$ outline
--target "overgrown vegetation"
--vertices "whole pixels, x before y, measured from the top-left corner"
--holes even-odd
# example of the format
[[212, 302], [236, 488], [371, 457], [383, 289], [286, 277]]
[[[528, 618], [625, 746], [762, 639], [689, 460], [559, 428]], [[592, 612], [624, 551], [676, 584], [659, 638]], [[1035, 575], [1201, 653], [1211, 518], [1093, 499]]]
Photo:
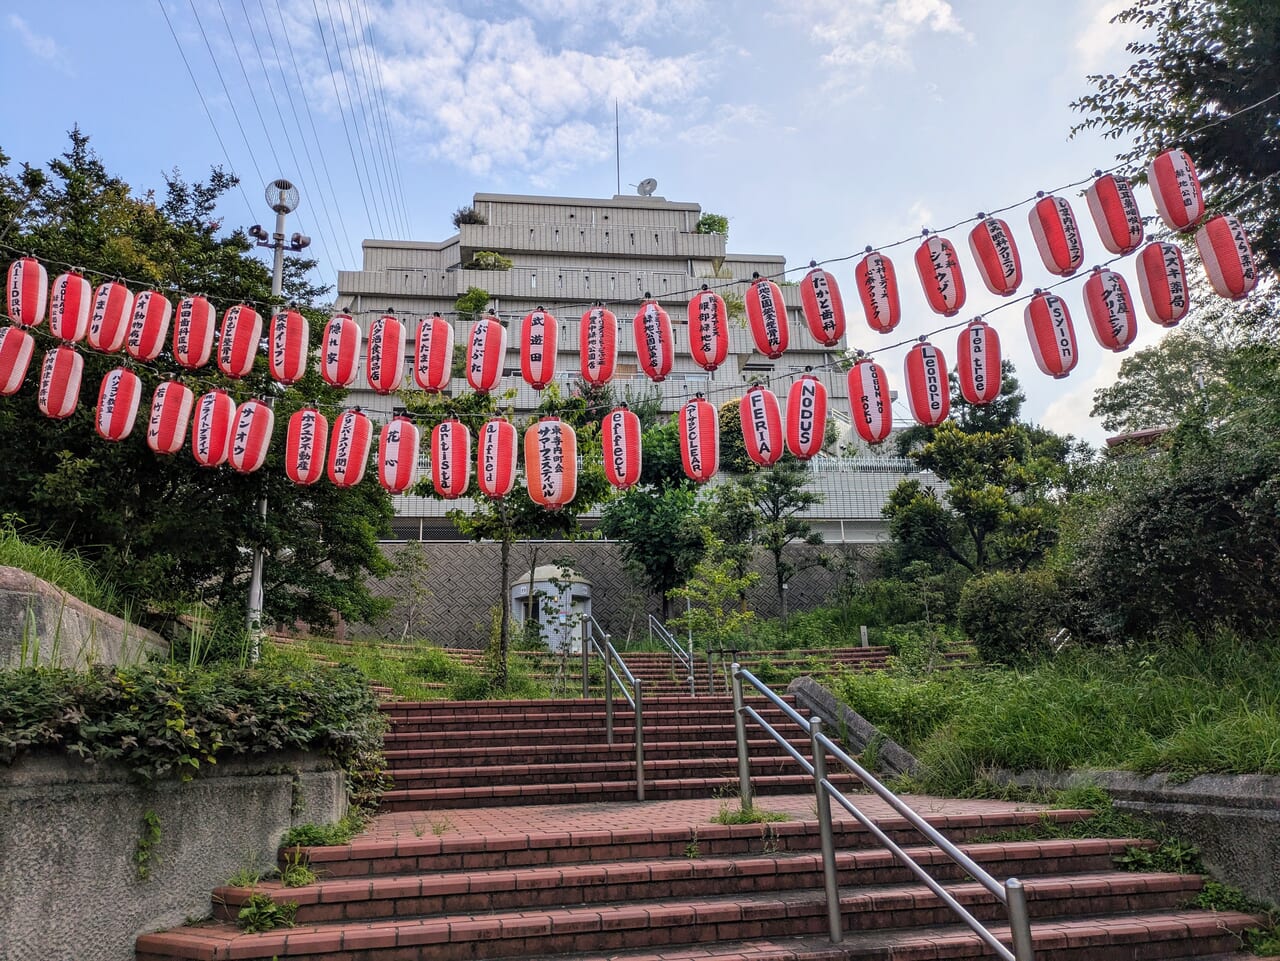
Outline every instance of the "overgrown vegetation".
[[100, 572], [73, 547], [47, 542], [37, 535], [20, 533], [21, 520], [11, 515], [6, 515], [0, 521], [0, 565], [27, 571], [95, 607], [122, 616], [129, 615], [128, 607], [111, 580]]

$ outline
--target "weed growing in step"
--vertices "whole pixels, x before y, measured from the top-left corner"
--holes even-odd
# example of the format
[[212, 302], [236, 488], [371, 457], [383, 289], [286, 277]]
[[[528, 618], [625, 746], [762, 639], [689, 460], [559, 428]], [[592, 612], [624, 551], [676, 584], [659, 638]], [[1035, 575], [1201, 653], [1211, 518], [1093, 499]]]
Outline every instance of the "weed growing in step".
[[356, 813], [350, 812], [337, 822], [327, 825], [308, 823], [294, 826], [287, 831], [281, 840], [280, 847], [284, 848], [330, 846], [346, 844], [364, 827], [364, 820]]
[[294, 902], [277, 903], [265, 894], [257, 893], [250, 896], [242, 906], [237, 917], [237, 926], [247, 933], [255, 933], [269, 931], [279, 927], [294, 927], [298, 904]]
[[690, 859], [696, 859], [700, 857], [700, 849], [697, 829], [694, 826], [691, 830], [691, 839], [685, 848], [685, 856]]
[[254, 887], [263, 880], [263, 873], [255, 868], [245, 866], [240, 868], [227, 879], [226, 885], [233, 887]]
[[1190, 906], [1217, 911], [1234, 911], [1262, 917], [1264, 923], [1263, 927], [1247, 929], [1241, 937], [1242, 947], [1256, 955], [1265, 956], [1280, 956], [1280, 907], [1251, 898], [1237, 888], [1207, 879], [1199, 894], [1190, 902]]
[[296, 848], [286, 853], [283, 867], [280, 871], [280, 880], [284, 887], [301, 887], [315, 883], [318, 879], [318, 875], [309, 865], [309, 859], [303, 850]]
[[734, 807], [722, 801], [719, 811], [711, 818], [712, 822], [723, 825], [746, 824], [786, 821], [791, 820], [790, 815], [782, 812], [769, 811], [752, 806], [748, 808]]

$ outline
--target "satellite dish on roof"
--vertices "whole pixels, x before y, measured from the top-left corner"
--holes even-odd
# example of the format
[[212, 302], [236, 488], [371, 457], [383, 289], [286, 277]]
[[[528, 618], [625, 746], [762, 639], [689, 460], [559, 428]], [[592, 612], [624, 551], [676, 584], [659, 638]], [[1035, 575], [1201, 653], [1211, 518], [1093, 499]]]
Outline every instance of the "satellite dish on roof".
[[647, 197], [652, 196], [657, 188], [657, 181], [653, 178], [646, 178], [637, 185], [637, 192], [640, 196]]

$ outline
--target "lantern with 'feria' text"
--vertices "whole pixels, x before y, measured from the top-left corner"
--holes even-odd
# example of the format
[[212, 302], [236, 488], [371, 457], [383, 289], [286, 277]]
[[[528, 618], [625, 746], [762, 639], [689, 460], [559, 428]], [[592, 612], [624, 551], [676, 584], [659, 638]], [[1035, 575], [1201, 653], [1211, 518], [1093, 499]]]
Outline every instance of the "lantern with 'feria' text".
[[230, 308], [224, 313], [219, 335], [216, 362], [218, 370], [229, 378], [238, 379], [250, 372], [262, 338], [262, 321], [260, 315], [248, 305], [240, 304]]
[[931, 309], [944, 316], [955, 316], [964, 305], [966, 298], [966, 286], [955, 249], [950, 241], [939, 235], [929, 235], [916, 250], [914, 260], [926, 299]]
[[371, 389], [376, 393], [386, 395], [399, 390], [403, 382], [406, 333], [403, 323], [394, 315], [383, 315], [371, 324], [368, 337], [366, 364], [366, 376]]
[[1196, 243], [1208, 278], [1218, 295], [1235, 300], [1244, 299], [1255, 287], [1258, 280], [1258, 271], [1246, 231], [1235, 217], [1219, 215], [1211, 218], [1196, 233]]
[[1009, 296], [1016, 292], [1022, 280], [1020, 257], [1012, 234], [1005, 220], [994, 217], [986, 217], [969, 233], [969, 245], [985, 285], [994, 295]]
[[616, 314], [600, 306], [595, 306], [583, 313], [580, 323], [579, 334], [580, 368], [582, 377], [589, 385], [600, 386], [612, 379], [616, 363], [618, 330]]
[[208, 300], [201, 296], [182, 298], [179, 305], [173, 331], [173, 352], [175, 361], [181, 366], [188, 369], [199, 369], [207, 364], [211, 356], [216, 320], [216, 312]]
[[409, 418], [397, 417], [382, 427], [380, 432], [378, 454], [378, 482], [389, 493], [395, 495], [401, 494], [413, 484], [418, 458], [421, 435], [416, 425]]
[[49, 323], [52, 335], [71, 344], [83, 340], [87, 332], [93, 299], [89, 281], [80, 273], [72, 271], [59, 275], [54, 281], [50, 300]]
[[961, 395], [969, 404], [982, 405], [990, 403], [998, 397], [1002, 386], [1002, 365], [1000, 343], [997, 331], [980, 318], [976, 318], [958, 334], [956, 369]]
[[45, 416], [55, 419], [65, 419], [74, 412], [78, 404], [83, 368], [83, 357], [74, 349], [66, 345], [49, 350], [43, 362], [38, 395], [38, 407]]
[[788, 346], [789, 332], [786, 309], [779, 286], [771, 280], [757, 276], [747, 290], [744, 298], [746, 311], [752, 336], [757, 350], [768, 358], [775, 359], [782, 356]]
[[754, 463], [763, 466], [770, 466], [778, 461], [784, 450], [783, 428], [779, 402], [775, 394], [770, 390], [760, 385], [753, 385], [745, 393], [739, 404], [740, 422], [747, 454]]
[[558, 324], [555, 317], [540, 307], [524, 316], [521, 326], [521, 368], [523, 379], [536, 389], [541, 390], [554, 379], [557, 355]]
[[299, 485], [312, 485], [325, 474], [325, 457], [328, 439], [328, 423], [326, 418], [315, 408], [301, 408], [290, 417], [286, 437], [285, 470], [290, 481]]
[[673, 364], [673, 335], [669, 315], [655, 301], [646, 300], [635, 316], [633, 326], [637, 356], [644, 373], [656, 383], [662, 382], [671, 371]]
[[0, 396], [11, 396], [19, 390], [27, 374], [34, 351], [34, 338], [22, 327], [7, 326], [0, 329]]
[[130, 435], [135, 422], [142, 393], [142, 384], [139, 377], [127, 369], [118, 367], [107, 373], [101, 382], [95, 419], [95, 429], [98, 435], [109, 441], [119, 441]]
[[1205, 215], [1205, 204], [1196, 169], [1189, 155], [1183, 150], [1175, 148], [1163, 152], [1154, 158], [1148, 167], [1148, 180], [1160, 217], [1169, 228], [1176, 231], [1188, 230], [1196, 226]]
[[295, 310], [278, 311], [272, 316], [268, 349], [268, 367], [271, 378], [282, 385], [289, 386], [302, 379], [307, 371], [309, 352], [309, 325], [301, 313]]
[[148, 422], [146, 441], [149, 448], [157, 454], [172, 455], [181, 449], [184, 444], [195, 400], [193, 392], [183, 384], [170, 380], [158, 385], [153, 394]]
[[217, 467], [226, 462], [229, 451], [233, 423], [237, 406], [227, 393], [218, 388], [203, 395], [197, 400], [192, 420], [191, 439], [192, 455], [201, 467]]
[[47, 272], [43, 265], [33, 257], [24, 257], [10, 263], [7, 276], [7, 313], [18, 324], [25, 327], [33, 327], [41, 323], [46, 315], [49, 286]]
[[172, 303], [159, 292], [148, 290], [139, 293], [133, 303], [125, 345], [128, 354], [138, 360], [148, 362], [155, 359], [160, 353], [168, 336], [172, 313]]
[[1063, 198], [1050, 195], [1041, 197], [1032, 208], [1028, 216], [1030, 226], [1039, 253], [1046, 269], [1052, 274], [1065, 277], [1074, 274], [1083, 263], [1084, 252], [1082, 239], [1075, 216], [1069, 202]]
[[639, 480], [642, 468], [641, 427], [638, 415], [624, 407], [617, 407], [604, 417], [602, 425], [604, 464], [607, 480], [613, 488], [624, 489], [634, 486]]
[[251, 473], [260, 469], [268, 453], [274, 426], [274, 411], [266, 404], [254, 398], [239, 405], [234, 417], [228, 455], [228, 462], [232, 469], [240, 473]]
[[126, 335], [128, 331], [134, 303], [134, 295], [121, 281], [109, 281], [98, 286], [94, 291], [92, 308], [86, 339], [89, 346], [95, 350], [107, 353], [118, 352], [124, 345]]
[[1141, 251], [1137, 259], [1137, 268], [1140, 292], [1147, 314], [1155, 323], [1165, 327], [1175, 326], [1189, 311], [1190, 297], [1184, 261], [1180, 247], [1176, 245], [1157, 241], [1149, 244]]
[[858, 434], [866, 443], [874, 445], [882, 443], [892, 432], [891, 396], [886, 374], [882, 367], [867, 357], [856, 362], [848, 374], [847, 380], [852, 422]]
[[815, 266], [800, 283], [803, 312], [810, 332], [816, 341], [826, 347], [836, 346], [844, 336], [846, 325], [843, 303], [837, 281], [831, 273]]
[[325, 382], [333, 386], [349, 387], [356, 381], [362, 336], [362, 332], [357, 321], [347, 314], [336, 314], [328, 322], [324, 330], [320, 362], [320, 373]]
[[786, 442], [787, 449], [797, 458], [807, 460], [819, 453], [824, 443], [828, 411], [828, 400], [826, 386], [814, 376], [806, 374], [794, 382], [789, 389], [787, 403]]
[[489, 393], [496, 387], [503, 373], [506, 351], [506, 329], [495, 315], [491, 314], [476, 322], [469, 335], [466, 375], [469, 384], [477, 393]]
[[728, 353], [729, 341], [727, 308], [722, 296], [708, 289], [703, 289], [691, 298], [688, 308], [690, 351], [694, 361], [703, 369], [713, 373], [725, 360]]
[[481, 427], [477, 447], [477, 482], [481, 492], [491, 499], [499, 499], [508, 496], [514, 488], [517, 474], [517, 454], [518, 434], [514, 425], [504, 418], [497, 417], [487, 420]]
[[1087, 202], [1098, 233], [1105, 248], [1112, 254], [1125, 255], [1134, 251], [1141, 245], [1144, 235], [1144, 227], [1141, 213], [1128, 180], [1111, 174], [1099, 175], [1086, 191]]
[[938, 349], [928, 342], [921, 342], [913, 346], [906, 356], [904, 367], [908, 403], [913, 416], [921, 425], [932, 427], [941, 423], [948, 417], [950, 400], [948, 376], [944, 357]]
[[364, 413], [358, 410], [349, 410], [343, 412], [334, 422], [328, 451], [327, 475], [331, 483], [340, 488], [352, 488], [363, 480], [367, 466], [372, 440], [372, 423]]
[[901, 320], [901, 308], [895, 269], [891, 260], [878, 252], [869, 249], [866, 255], [858, 264], [855, 270], [855, 279], [867, 324], [875, 332], [888, 333], [895, 329]]
[[1137, 321], [1135, 307], [1124, 276], [1114, 271], [1095, 268], [1083, 286], [1083, 297], [1087, 316], [1096, 339], [1101, 346], [1113, 352], [1124, 351], [1135, 339], [1137, 332]]
[[696, 397], [688, 402], [676, 413], [683, 469], [688, 477], [698, 483], [704, 483], [711, 479], [718, 470], [719, 456], [719, 434], [718, 413], [716, 407], [701, 397]]
[[1056, 379], [1065, 378], [1076, 365], [1079, 358], [1075, 330], [1065, 301], [1057, 295], [1037, 290], [1024, 311], [1024, 321], [1035, 359], [1042, 372]]
[[433, 430], [431, 440], [431, 467], [433, 484], [438, 495], [450, 499], [458, 498], [465, 493], [470, 482], [470, 433], [466, 425], [455, 419], [448, 419], [438, 424]]
[[576, 435], [572, 426], [554, 417], [544, 417], [525, 430], [524, 449], [526, 481], [531, 500], [552, 511], [564, 507], [575, 499], [577, 483], [577, 450]]
[[428, 318], [423, 318], [418, 321], [416, 333], [413, 373], [415, 383], [422, 389], [430, 393], [438, 393], [448, 388], [452, 374], [454, 339], [453, 327], [437, 312]]

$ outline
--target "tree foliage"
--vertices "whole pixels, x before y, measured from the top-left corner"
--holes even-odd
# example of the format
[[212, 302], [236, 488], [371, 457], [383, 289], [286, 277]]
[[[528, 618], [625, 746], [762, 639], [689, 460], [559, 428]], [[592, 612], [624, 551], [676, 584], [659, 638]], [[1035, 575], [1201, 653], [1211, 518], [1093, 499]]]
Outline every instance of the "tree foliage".
[[808, 508], [822, 502], [823, 495], [805, 488], [809, 473], [808, 463], [787, 454], [772, 467], [743, 478], [739, 481], [749, 492], [758, 514], [758, 523], [753, 540], [771, 557], [773, 578], [780, 606], [784, 603], [784, 589], [795, 575], [811, 568], [827, 566], [831, 561], [826, 555], [814, 552], [801, 558], [787, 551], [794, 543], [817, 547], [823, 543], [823, 537], [801, 516]]
[[695, 232], [702, 234], [709, 234], [713, 233], [727, 236], [728, 224], [728, 217], [708, 212], [702, 214], [695, 227]]
[[732, 646], [754, 618], [754, 612], [745, 609], [738, 601], [758, 578], [757, 572], [740, 572], [736, 559], [724, 551], [725, 544], [708, 529], [704, 533], [707, 548], [704, 556], [696, 563], [686, 584], [670, 591], [670, 599], [676, 601], [675, 614], [669, 625], [678, 632], [687, 630], [707, 651], [725, 649], [726, 643]]
[[1227, 386], [1223, 378], [1230, 352], [1214, 340], [1192, 329], [1174, 331], [1154, 346], [1136, 352], [1122, 361], [1118, 377], [1111, 385], [1095, 390], [1091, 416], [1101, 418], [1105, 430], [1116, 432], [1129, 432], [1176, 425], [1190, 413], [1220, 408], [1226, 400]]
[[[951, 421], [965, 433], [997, 432], [1020, 422], [1021, 412], [1026, 397], [1022, 390], [1013, 363], [1006, 359], [1001, 364], [1001, 389], [999, 395], [988, 405], [975, 405], [968, 402], [961, 393], [959, 379], [953, 370], [949, 375]], [[904, 457], [926, 445], [933, 438], [937, 428], [915, 424], [894, 434], [892, 439], [897, 456]]]

